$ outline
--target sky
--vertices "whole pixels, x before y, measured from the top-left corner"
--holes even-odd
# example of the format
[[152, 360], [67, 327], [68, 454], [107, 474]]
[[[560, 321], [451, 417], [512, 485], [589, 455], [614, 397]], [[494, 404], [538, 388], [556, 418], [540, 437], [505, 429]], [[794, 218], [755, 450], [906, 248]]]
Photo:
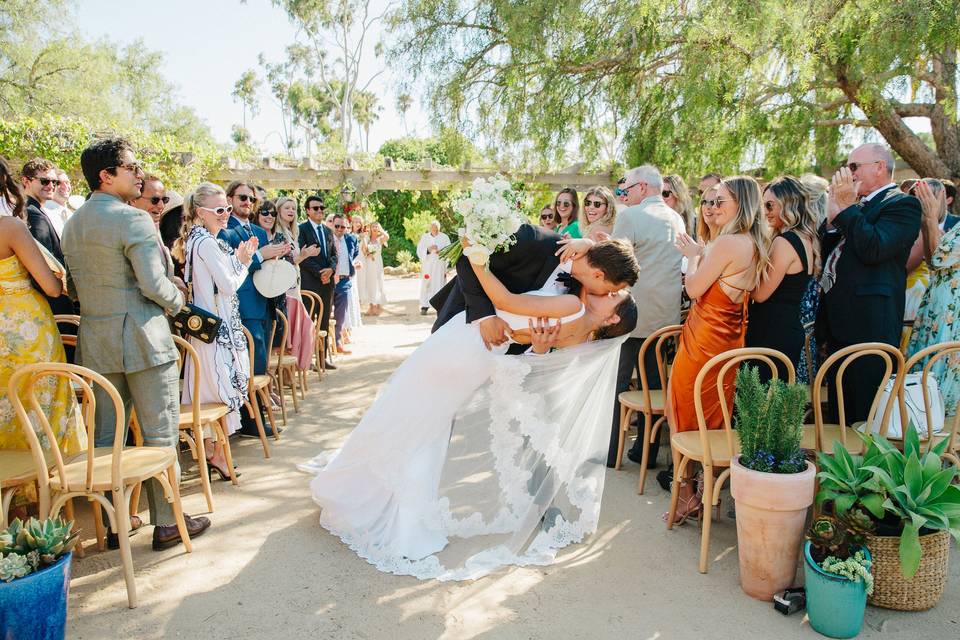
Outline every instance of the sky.
[[[247, 69], [255, 69], [264, 76], [256, 58], [262, 51], [270, 62], [282, 62], [285, 48], [297, 39], [296, 31], [283, 12], [266, 0], [79, 0], [76, 21], [82, 33], [93, 41], [102, 37], [121, 44], [128, 44], [140, 38], [148, 49], [164, 54], [163, 75], [179, 87], [179, 103], [192, 107], [207, 123], [218, 142], [230, 142], [231, 127], [242, 121], [242, 107], [230, 96], [236, 79]], [[370, 151], [375, 152], [383, 141], [403, 135], [405, 127], [395, 107], [397, 91], [390, 79], [402, 76], [396, 69], [389, 69], [371, 83], [370, 89], [378, 96], [382, 109], [379, 120], [370, 128]], [[255, 142], [268, 153], [282, 150], [280, 131], [282, 127], [279, 107], [264, 85], [261, 89], [260, 112], [255, 118], [247, 117], [247, 126]], [[421, 109], [419, 97], [414, 93], [414, 104], [406, 115], [406, 128], [412, 134], [429, 135], [428, 117]], [[377, 27], [362, 66], [360, 84], [386, 65], [372, 55], [372, 45], [383, 33]], [[371, 12], [385, 8], [388, 0], [371, 0]]]

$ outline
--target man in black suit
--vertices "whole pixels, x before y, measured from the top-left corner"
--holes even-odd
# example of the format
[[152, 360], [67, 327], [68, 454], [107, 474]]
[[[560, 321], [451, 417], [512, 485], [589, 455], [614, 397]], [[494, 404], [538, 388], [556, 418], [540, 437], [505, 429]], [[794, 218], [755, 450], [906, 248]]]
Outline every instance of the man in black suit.
[[[52, 198], [59, 184], [57, 168], [49, 161], [42, 158], [36, 158], [27, 162], [22, 168], [20, 179], [26, 199], [27, 224], [33, 237], [54, 257], [62, 264], [65, 264], [60, 244], [60, 234], [62, 230], [62, 219], [55, 221], [43, 208], [44, 203]], [[77, 310], [68, 295], [63, 295], [47, 299], [54, 314], [76, 314]]]
[[[321, 331], [328, 331], [334, 289], [333, 276], [337, 261], [337, 255], [332, 233], [324, 224], [326, 208], [322, 198], [316, 195], [307, 196], [305, 205], [307, 212], [308, 220], [299, 225], [298, 239], [300, 247], [316, 246], [321, 249], [317, 255], [306, 258], [300, 264], [301, 288], [318, 294], [323, 301], [323, 314], [321, 318]], [[325, 366], [329, 369], [336, 369], [332, 362], [326, 361]]]
[[[574, 240], [567, 245], [564, 256], [571, 258], [563, 263], [556, 255], [561, 236], [554, 232], [524, 223], [515, 235], [516, 241], [508, 250], [494, 253], [490, 258], [489, 267], [511, 293], [523, 293], [540, 289], [547, 285], [556, 286], [558, 294], [581, 285], [590, 293], [603, 295], [620, 290], [635, 283], [639, 269], [631, 247], [623, 241], [609, 241], [597, 244], [589, 240]], [[432, 331], [436, 330], [462, 311], [466, 311], [466, 322], [479, 323], [480, 332], [486, 347], [503, 345], [508, 339], [509, 325], [497, 316], [493, 305], [483, 290], [467, 258], [463, 255], [456, 264], [457, 276], [443, 287], [429, 302], [439, 313]], [[511, 345], [510, 354], [522, 351], [521, 345]]]
[[[823, 272], [820, 280], [824, 291], [816, 327], [829, 354], [856, 343], [877, 341], [897, 346], [900, 341], [905, 302], [906, 264], [911, 248], [919, 233], [922, 208], [918, 199], [900, 191], [892, 181], [894, 162], [891, 152], [883, 145], [872, 143], [859, 146], [849, 155], [847, 164], [834, 175], [829, 191], [827, 218], [820, 231]], [[857, 360], [848, 367], [843, 377], [844, 409], [847, 424], [866, 419], [883, 375], [884, 366], [879, 358], [868, 356]], [[830, 408], [834, 421], [838, 416], [834, 385], [830, 383]]]

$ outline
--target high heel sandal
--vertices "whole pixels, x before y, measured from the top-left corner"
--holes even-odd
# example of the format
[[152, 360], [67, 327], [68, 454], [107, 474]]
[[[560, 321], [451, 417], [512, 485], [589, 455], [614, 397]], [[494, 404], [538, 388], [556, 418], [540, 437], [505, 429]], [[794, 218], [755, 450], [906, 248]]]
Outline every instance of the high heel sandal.
[[[231, 477], [229, 473], [208, 459], [207, 462], [208, 474], [212, 480], [213, 473], [216, 472], [222, 481], [232, 481]], [[235, 468], [234, 469], [235, 476], [238, 478], [242, 475], [240, 471]]]
[[[679, 497], [678, 502], [677, 511], [675, 515], [674, 526], [680, 526], [690, 519], [696, 519], [699, 523], [703, 516], [703, 489], [702, 474], [698, 473], [695, 480], [698, 489], [694, 493], [687, 497]], [[662, 519], [666, 523], [669, 516], [669, 512], [663, 514]], [[689, 483], [681, 480], [680, 487], [688, 486]]]

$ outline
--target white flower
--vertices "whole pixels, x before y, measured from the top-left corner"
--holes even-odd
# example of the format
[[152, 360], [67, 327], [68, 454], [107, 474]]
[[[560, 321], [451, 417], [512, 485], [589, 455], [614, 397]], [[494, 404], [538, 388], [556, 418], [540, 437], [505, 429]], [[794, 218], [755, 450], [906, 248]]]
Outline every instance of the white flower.
[[19, 330], [19, 334], [22, 339], [29, 342], [32, 342], [36, 340], [39, 334], [36, 324], [28, 321], [21, 324]]

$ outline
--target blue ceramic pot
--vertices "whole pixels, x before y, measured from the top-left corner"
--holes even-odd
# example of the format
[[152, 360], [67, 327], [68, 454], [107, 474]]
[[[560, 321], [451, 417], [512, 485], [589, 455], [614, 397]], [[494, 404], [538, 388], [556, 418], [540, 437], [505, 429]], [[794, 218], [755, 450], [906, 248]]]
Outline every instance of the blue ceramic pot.
[[[854, 582], [843, 577], [826, 572], [816, 564], [811, 555], [811, 541], [804, 541], [804, 563], [806, 598], [806, 607], [811, 627], [821, 634], [834, 638], [852, 638], [859, 634], [863, 623], [867, 597], [865, 584], [861, 582]], [[866, 547], [860, 547], [867, 559], [871, 561], [871, 556]]]
[[62, 640], [65, 636], [65, 628], [72, 553], [68, 553], [53, 564], [27, 576], [8, 582], [0, 582], [0, 638], [12, 638], [18, 640]]

